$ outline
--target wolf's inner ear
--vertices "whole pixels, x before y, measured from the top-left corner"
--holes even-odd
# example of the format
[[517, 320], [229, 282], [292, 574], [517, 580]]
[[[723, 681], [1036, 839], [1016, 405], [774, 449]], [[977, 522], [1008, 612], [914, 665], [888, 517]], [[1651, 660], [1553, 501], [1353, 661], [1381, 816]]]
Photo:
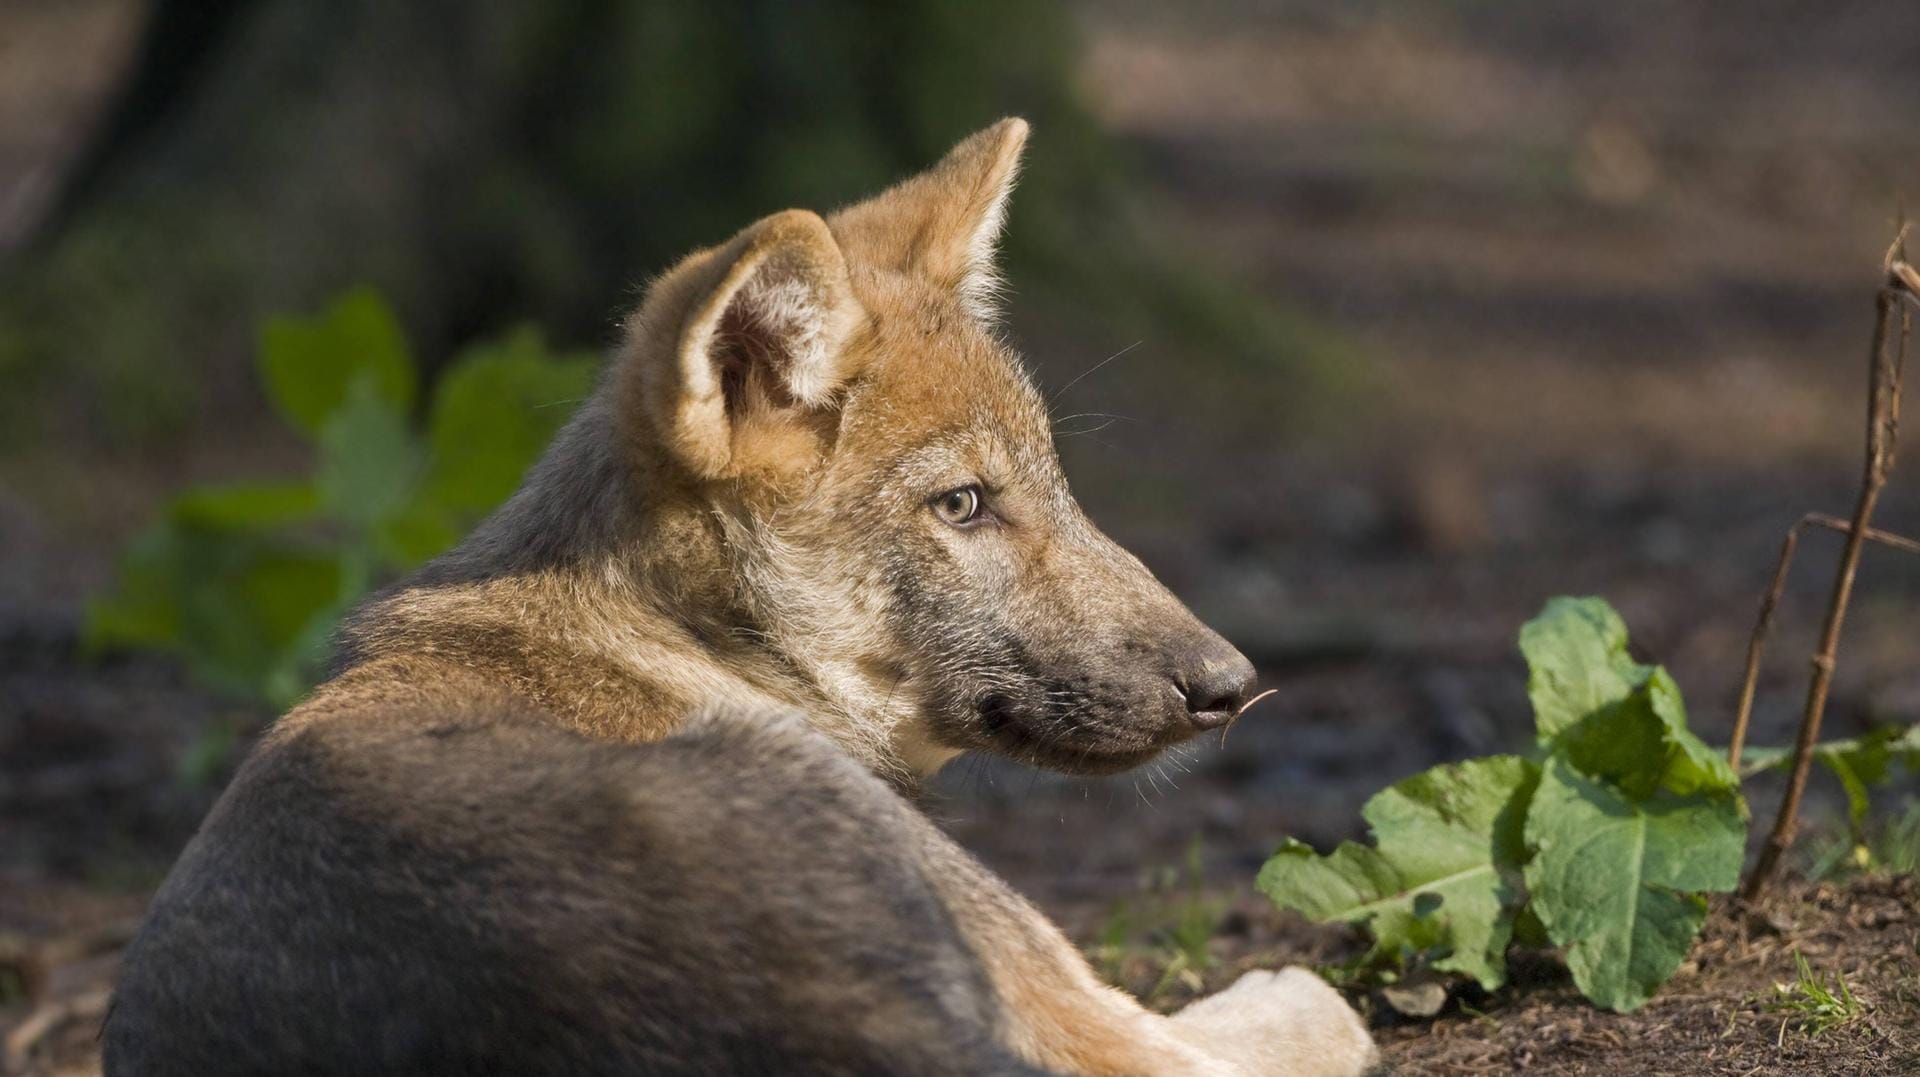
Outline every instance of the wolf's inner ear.
[[649, 393], [672, 450], [699, 476], [716, 478], [793, 460], [818, 448], [819, 432], [840, 388], [850, 375], [845, 345], [865, 316], [850, 285], [844, 256], [825, 222], [814, 213], [795, 209], [758, 221], [713, 255], [713, 263], [688, 307], [674, 346], [670, 384], [650, 386]]
[[852, 256], [883, 268], [916, 274], [955, 294], [966, 309], [984, 320], [991, 320], [1000, 283], [993, 257], [1029, 128], [1024, 119], [1008, 118], [963, 140], [936, 166], [866, 201], [840, 211], [829, 218], [833, 229]]

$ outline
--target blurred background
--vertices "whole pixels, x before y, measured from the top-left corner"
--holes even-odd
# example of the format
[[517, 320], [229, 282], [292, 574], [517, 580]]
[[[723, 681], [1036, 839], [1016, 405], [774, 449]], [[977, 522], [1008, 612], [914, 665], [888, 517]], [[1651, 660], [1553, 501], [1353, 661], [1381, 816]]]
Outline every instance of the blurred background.
[[[440, 391], [474, 355], [514, 354], [501, 378], [570, 400], [541, 370], [601, 350], [651, 272], [775, 209], [848, 203], [933, 161], [952, 141], [1009, 113], [1035, 130], [1006, 245], [1012, 332], [1056, 402], [1067, 469], [1091, 515], [1252, 656], [1277, 694], [1215, 742], [1143, 774], [1087, 783], [967, 760], [943, 777], [931, 810], [1072, 929], [1193, 848], [1207, 880], [1240, 888], [1284, 835], [1324, 844], [1354, 834], [1366, 795], [1434, 762], [1523, 746], [1532, 730], [1514, 632], [1551, 594], [1604, 594], [1687, 692], [1696, 730], [1723, 744], [1747, 635], [1784, 529], [1804, 511], [1847, 512], [1858, 477], [1872, 292], [1903, 205], [1920, 194], [1920, 10], [1910, 2], [1584, 3], [1556, 0], [869, 3], [273, 0], [9, 0], [0, 6], [0, 788], [0, 931], [28, 938], [133, 915], [218, 789], [233, 756], [302, 682], [315, 614], [269, 609], [287, 586], [171, 621], [154, 611], [238, 576], [228, 559], [181, 576], [206, 537], [183, 522], [179, 491], [325, 475], [330, 449], [273, 385], [274, 348], [371, 335], [404, 352], [410, 387], [391, 402], [435, 449], [460, 447]], [[1920, 558], [1868, 549], [1827, 723], [1834, 737], [1920, 717]], [[1761, 685], [1754, 741], [1789, 739], [1838, 540], [1806, 540]], [[384, 578], [430, 552], [463, 517], [451, 511], [322, 564], [327, 596]], [[1920, 533], [1920, 462], [1908, 448], [1876, 522]], [[1778, 787], [1759, 782], [1755, 812], [1768, 817]]]

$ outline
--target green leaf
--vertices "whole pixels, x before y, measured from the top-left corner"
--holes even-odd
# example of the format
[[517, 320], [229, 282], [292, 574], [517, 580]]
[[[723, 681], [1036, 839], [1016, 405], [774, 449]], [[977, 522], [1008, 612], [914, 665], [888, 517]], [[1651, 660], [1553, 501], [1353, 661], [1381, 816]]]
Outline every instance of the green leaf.
[[[226, 662], [227, 670], [209, 669], [209, 677], [239, 689], [258, 691], [271, 702], [285, 706], [311, 682], [325, 659], [325, 644], [340, 611], [341, 571], [338, 560], [324, 552], [279, 545], [255, 549], [231, 574], [227, 585], [208, 587], [205, 607], [194, 610], [193, 622], [208, 637], [206, 643], [189, 642], [209, 662]], [[319, 621], [329, 625], [327, 634], [316, 639], [313, 627]]]
[[304, 482], [263, 482], [193, 488], [177, 497], [169, 510], [173, 518], [195, 526], [230, 528], [267, 528], [311, 520], [320, 508], [319, 493], [312, 484]]
[[[1840, 783], [1847, 799], [1850, 829], [1857, 843], [1864, 836], [1866, 819], [1871, 807], [1869, 788], [1887, 781], [1896, 763], [1903, 765], [1909, 773], [1920, 774], [1920, 725], [1906, 726], [1893, 725], [1879, 728], [1861, 737], [1830, 741], [1814, 746], [1813, 757], [1832, 773]], [[1792, 749], [1750, 747], [1743, 754], [1741, 775], [1745, 777], [1792, 764]]]
[[432, 463], [427, 485], [428, 496], [442, 507], [474, 516], [493, 510], [516, 489], [523, 477], [591, 389], [597, 361], [592, 357], [552, 355], [536, 329], [524, 326], [497, 341], [467, 350], [446, 372], [437, 389], [428, 426]]
[[1512, 931], [1512, 941], [1517, 945], [1540, 948], [1547, 948], [1552, 944], [1544, 926], [1540, 921], [1531, 904], [1522, 907], [1515, 916]]
[[1643, 797], [1660, 788], [1678, 794], [1735, 791], [1739, 781], [1720, 753], [1689, 731], [1680, 689], [1663, 668], [1637, 663], [1628, 656], [1626, 626], [1611, 607], [1599, 599], [1555, 598], [1521, 632], [1521, 648], [1529, 664], [1529, 686], [1540, 742], [1559, 753], [1588, 776], [1613, 781], [1634, 797]]
[[364, 377], [370, 382], [377, 397], [403, 416], [411, 410], [417, 387], [417, 374], [397, 318], [376, 291], [362, 287], [343, 294], [323, 313], [313, 318], [279, 317], [269, 319], [262, 328], [258, 366], [272, 403], [287, 421], [309, 435], [319, 435], [328, 419], [346, 403], [351, 387]]
[[333, 516], [364, 529], [371, 529], [398, 513], [406, 504], [415, 487], [420, 468], [421, 450], [403, 415], [381, 396], [371, 377], [364, 374], [350, 387], [346, 400], [327, 419], [321, 428], [315, 482], [322, 503]]
[[[1884, 780], [1892, 763], [1899, 762], [1915, 773], [1920, 773], [1920, 725], [1905, 726], [1891, 725], [1876, 729], [1861, 737], [1828, 741], [1815, 745], [1814, 752], [1816, 758], [1836, 756], [1845, 758], [1849, 766], [1867, 781], [1876, 784]], [[1792, 748], [1749, 746], [1743, 753], [1740, 773], [1743, 778], [1790, 765], [1793, 754]]]
[[147, 648], [168, 651], [179, 649], [184, 634], [181, 596], [177, 565], [182, 558], [177, 527], [157, 523], [139, 534], [121, 555], [113, 588], [89, 601], [83, 635], [85, 648], [91, 653], [120, 648]]
[[380, 523], [374, 536], [375, 547], [388, 567], [404, 571], [417, 567], [453, 546], [463, 534], [465, 521], [459, 515], [427, 497], [417, 497], [399, 512]]
[[1628, 652], [1628, 630], [1619, 615], [1603, 599], [1560, 596], [1549, 599], [1541, 614], [1523, 625], [1518, 641], [1529, 668], [1528, 694], [1534, 709], [1538, 739], [1547, 744], [1589, 714], [1621, 700], [1645, 684], [1653, 669], [1634, 661]]
[[1844, 755], [1826, 755], [1819, 757], [1841, 784], [1848, 803], [1849, 829], [1856, 845], [1863, 841], [1865, 821], [1870, 807], [1870, 796], [1868, 790], [1868, 781]]
[[1554, 942], [1567, 948], [1567, 961], [1577, 986], [1594, 1003], [1623, 1013], [1644, 1004], [1684, 958], [1705, 919], [1706, 901], [1692, 891], [1724, 891], [1736, 885], [1745, 847], [1746, 825], [1742, 804], [1735, 793], [1656, 794], [1638, 799], [1605, 782], [1583, 775], [1563, 757], [1548, 761], [1528, 814], [1525, 838], [1536, 850], [1524, 873], [1531, 906]]
[[1419, 953], [1431, 955], [1433, 968], [1468, 975], [1491, 989], [1505, 981], [1505, 952], [1514, 912], [1521, 899], [1516, 877], [1526, 855], [1522, 824], [1539, 770], [1532, 762], [1511, 755], [1440, 766], [1385, 789], [1362, 809], [1377, 844], [1373, 848], [1347, 841], [1326, 857], [1295, 841], [1282, 846], [1262, 869], [1257, 885], [1280, 907], [1296, 909], [1316, 921], [1364, 923], [1375, 939], [1371, 961], [1397, 961]]
[[1533, 911], [1554, 943], [1567, 947], [1567, 962], [1581, 991], [1599, 1005], [1623, 1011], [1640, 1006], [1680, 963], [1704, 920], [1705, 902], [1695, 891], [1730, 889], [1736, 882], [1745, 846], [1747, 809], [1737, 790], [1739, 780], [1721, 756], [1689, 731], [1680, 690], [1664, 669], [1635, 662], [1628, 653], [1626, 627], [1610, 606], [1598, 599], [1558, 598], [1522, 630], [1521, 646], [1530, 666], [1529, 693], [1535, 708], [1538, 737], [1551, 754], [1527, 820], [1525, 836], [1536, 852], [1525, 873]]
[[1646, 797], [1657, 789], [1683, 795], [1701, 791], [1730, 792], [1738, 787], [1738, 779], [1719, 752], [1688, 731], [1681, 693], [1663, 670], [1654, 668], [1646, 683], [1624, 698], [1604, 706], [1565, 729], [1555, 745], [1555, 751], [1588, 776], [1611, 781], [1634, 797]]
[[[86, 638], [91, 649], [135, 646], [180, 653], [199, 678], [223, 690], [278, 702], [304, 687], [324, 656], [324, 639], [312, 636], [313, 623], [338, 613], [342, 577], [339, 563], [333, 556], [252, 532], [202, 527], [169, 519], [145, 532], [123, 556], [114, 591], [90, 607]], [[271, 683], [277, 672], [284, 690], [275, 692]]]

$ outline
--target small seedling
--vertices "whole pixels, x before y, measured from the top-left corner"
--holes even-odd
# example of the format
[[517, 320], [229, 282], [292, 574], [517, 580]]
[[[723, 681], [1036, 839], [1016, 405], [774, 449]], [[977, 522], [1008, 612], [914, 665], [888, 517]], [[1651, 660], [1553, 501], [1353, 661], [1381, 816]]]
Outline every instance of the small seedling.
[[1766, 1006], [1770, 1011], [1783, 1014], [1782, 1035], [1790, 1025], [1807, 1036], [1817, 1036], [1849, 1024], [1863, 1015], [1863, 1007], [1848, 985], [1843, 974], [1836, 973], [1831, 985], [1824, 974], [1816, 975], [1800, 952], [1795, 951], [1796, 979], [1791, 983], [1777, 982]]
[[1118, 986], [1127, 986], [1130, 970], [1142, 966], [1158, 970], [1142, 997], [1151, 1004], [1178, 983], [1195, 992], [1202, 988], [1201, 975], [1216, 962], [1208, 946], [1217, 931], [1224, 909], [1223, 902], [1205, 895], [1201, 844], [1197, 838], [1189, 845], [1183, 868], [1167, 866], [1151, 874], [1140, 897], [1117, 904], [1110, 913], [1091, 956], [1104, 979]]

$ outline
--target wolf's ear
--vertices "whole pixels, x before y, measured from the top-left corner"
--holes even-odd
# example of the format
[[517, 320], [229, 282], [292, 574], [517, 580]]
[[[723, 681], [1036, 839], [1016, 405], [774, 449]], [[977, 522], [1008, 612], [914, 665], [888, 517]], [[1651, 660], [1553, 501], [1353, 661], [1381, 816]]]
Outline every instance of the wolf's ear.
[[626, 407], [648, 414], [669, 451], [699, 477], [720, 478], [793, 462], [816, 451], [838, 390], [850, 375], [845, 345], [865, 317], [851, 287], [844, 256], [825, 222], [811, 211], [791, 210], [760, 220], [723, 247], [692, 259], [660, 281], [645, 307], [632, 349]]
[[830, 225], [854, 257], [888, 269], [915, 273], [956, 294], [970, 313], [991, 320], [999, 281], [993, 257], [1029, 128], [1024, 119], [1008, 118], [963, 140], [934, 167], [870, 199], [833, 214]]

